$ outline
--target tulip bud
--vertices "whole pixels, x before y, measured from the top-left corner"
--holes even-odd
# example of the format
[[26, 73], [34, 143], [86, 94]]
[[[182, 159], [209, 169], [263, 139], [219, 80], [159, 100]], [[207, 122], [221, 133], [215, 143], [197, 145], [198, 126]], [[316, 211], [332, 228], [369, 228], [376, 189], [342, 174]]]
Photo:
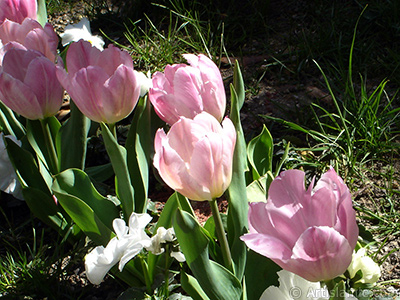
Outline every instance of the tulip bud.
[[113, 124], [127, 117], [132, 111], [138, 102], [140, 91], [140, 87], [133, 68], [133, 62], [128, 52], [119, 49], [110, 44], [106, 50], [102, 51], [94, 47], [87, 41], [81, 40], [75, 43], [72, 43], [69, 47], [66, 58], [68, 73], [62, 68], [57, 68], [57, 77], [81, 112], [93, 121]]
[[221, 126], [215, 118], [206, 112], [202, 112], [192, 119], [181, 117], [180, 120], [173, 125], [167, 135], [162, 128], [157, 131], [155, 139], [155, 148], [154, 165], [165, 183], [178, 192], [192, 200], [202, 201], [215, 199], [223, 194], [230, 184], [232, 175], [232, 165], [233, 155], [236, 139], [236, 132], [233, 123], [226, 117]]
[[6, 19], [3, 24], [0, 25], [0, 38], [1, 42], [4, 46], [0, 50], [0, 62], [6, 51], [13, 48], [28, 49], [39, 51], [50, 60], [54, 62], [57, 56], [58, 37], [51, 24], [47, 23], [43, 28], [35, 19], [25, 18], [22, 23], [14, 22]]
[[157, 114], [162, 120], [171, 125], [178, 121], [180, 117], [192, 118], [196, 115], [204, 111], [214, 116], [217, 120], [221, 121], [225, 113], [226, 101], [225, 91], [222, 78], [219, 69], [209, 58], [204, 55], [185, 54], [184, 56], [190, 65], [183, 64], [167, 65], [163, 73], [157, 71], [153, 76], [152, 83], [153, 87], [149, 91], [149, 98]]
[[55, 115], [58, 111], [62, 104], [63, 98], [63, 89], [59, 83], [56, 76], [55, 64], [39, 52], [34, 50], [12, 49], [5, 54], [3, 61], [3, 65], [0, 72], [0, 100], [8, 107], [24, 117], [33, 120], [46, 118]]
[[0, 24], [3, 23], [5, 19], [20, 23], [26, 18], [30, 18], [35, 19], [37, 18], [37, 0], [2, 0], [0, 3]]

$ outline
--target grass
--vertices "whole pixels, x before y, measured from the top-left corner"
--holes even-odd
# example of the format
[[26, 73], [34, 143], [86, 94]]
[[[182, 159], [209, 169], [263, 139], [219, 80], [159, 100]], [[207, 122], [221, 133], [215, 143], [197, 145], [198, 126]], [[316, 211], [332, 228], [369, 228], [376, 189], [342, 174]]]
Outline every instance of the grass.
[[[18, 206], [13, 208], [1, 206], [0, 211], [3, 220], [0, 224], [0, 298], [6, 299], [81, 299], [85, 296], [93, 294], [93, 288], [89, 286], [85, 287], [84, 283], [79, 282], [77, 270], [82, 272], [83, 264], [83, 255], [87, 252], [83, 241], [78, 242], [74, 245], [64, 243], [59, 235], [39, 222], [30, 215], [26, 208]], [[8, 199], [3, 197], [3, 201]]]

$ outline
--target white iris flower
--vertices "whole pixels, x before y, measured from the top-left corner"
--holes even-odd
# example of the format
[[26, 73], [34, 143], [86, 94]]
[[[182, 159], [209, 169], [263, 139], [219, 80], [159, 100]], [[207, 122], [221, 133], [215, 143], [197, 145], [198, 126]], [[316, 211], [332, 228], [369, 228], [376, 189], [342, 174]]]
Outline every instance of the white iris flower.
[[76, 42], [82, 39], [88, 41], [95, 47], [103, 51], [105, 43], [101, 37], [96, 35], [92, 35], [88, 18], [83, 18], [79, 23], [66, 26], [64, 33], [60, 34], [62, 41], [62, 45], [65, 46], [72, 42]]
[[151, 238], [145, 233], [145, 228], [152, 218], [151, 216], [145, 213], [141, 214], [132, 213], [129, 220], [129, 228], [126, 224], [124, 220], [118, 218], [113, 220], [113, 226], [116, 236], [110, 240], [106, 247], [102, 246], [98, 246], [86, 255], [85, 262], [86, 275], [90, 282], [94, 284], [100, 284], [106, 274], [113, 266], [119, 262], [119, 270], [122, 271], [126, 263], [134, 257], [145, 247], [149, 247], [151, 244]]

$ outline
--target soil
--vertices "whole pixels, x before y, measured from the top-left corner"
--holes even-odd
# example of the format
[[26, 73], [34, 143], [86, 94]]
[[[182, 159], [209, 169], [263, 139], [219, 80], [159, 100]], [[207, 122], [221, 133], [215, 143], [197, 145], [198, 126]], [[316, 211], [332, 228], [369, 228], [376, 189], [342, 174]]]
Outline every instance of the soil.
[[[245, 136], [249, 138], [259, 133], [265, 123], [270, 122], [260, 115], [286, 118], [294, 122], [304, 122], [301, 118], [301, 112], [305, 113], [311, 103], [318, 101], [327, 107], [332, 106], [332, 100], [322, 82], [321, 77], [317, 72], [311, 76], [298, 77], [292, 75], [288, 70], [283, 70], [279, 73], [271, 71], [267, 66], [270, 61], [269, 56], [258, 53], [239, 58], [247, 87], [248, 86], [256, 86], [255, 90], [248, 94], [242, 112], [242, 120]], [[392, 209], [400, 211], [399, 183], [395, 181], [393, 187], [387, 188], [387, 182], [384, 177], [376, 173], [386, 173], [388, 165], [372, 163], [366, 167], [363, 180], [355, 179], [351, 185], [356, 209], [360, 207], [367, 207], [373, 213], [386, 213], [385, 209], [391, 209], [383, 202], [390, 197], [393, 204]], [[399, 226], [398, 229], [381, 236], [374, 236], [376, 243], [372, 248], [375, 252], [377, 261], [382, 260], [381, 268], [382, 274], [381, 281], [388, 281], [400, 278], [400, 259]], [[64, 12], [50, 15], [49, 19], [58, 33], [62, 32], [66, 24], [78, 22], [82, 17], [87, 15], [84, 2], [76, 2], [72, 8]], [[107, 278], [101, 286], [93, 287], [91, 299], [115, 299], [122, 287], [115, 288], [114, 279]], [[85, 278], [83, 266], [78, 263], [72, 266], [73, 274], [68, 279], [72, 286], [90, 287]], [[206, 202], [192, 202], [193, 208], [197, 217], [202, 225], [210, 215], [210, 210]], [[375, 219], [368, 220], [358, 209], [358, 221], [370, 231], [375, 232], [381, 224], [377, 224]], [[152, 200], [158, 203], [159, 209], [172, 192], [166, 188], [157, 191], [157, 195], [151, 195]], [[273, 137], [281, 136], [287, 132], [279, 125], [271, 122], [267, 124]], [[398, 280], [382, 291], [391, 295], [400, 294], [400, 286]], [[398, 156], [390, 162], [394, 171], [393, 178], [399, 178], [400, 162]], [[282, 45], [283, 39], [282, 35], [277, 34], [270, 40], [277, 52]], [[287, 13], [281, 15], [277, 14], [275, 22], [282, 22], [282, 30], [288, 29], [284, 22], [291, 22], [284, 18], [291, 13]], [[222, 66], [222, 72], [228, 86], [232, 73], [232, 69]], [[304, 145], [304, 137], [300, 135], [288, 137], [300, 146]], [[219, 206], [221, 211], [225, 211], [227, 206], [226, 201], [220, 199]], [[92, 30], [95, 34], [99, 34], [99, 24], [92, 22]], [[299, 12], [294, 8], [292, 16], [294, 19]], [[384, 248], [379, 248], [380, 243], [384, 241]], [[110, 33], [117, 37], [117, 32]], [[118, 41], [123, 43], [123, 37]], [[389, 191], [394, 191], [389, 197]], [[381, 207], [375, 204], [382, 203]], [[272, 6], [276, 1], [271, 1]], [[222, 62], [227, 62], [225, 58]]]

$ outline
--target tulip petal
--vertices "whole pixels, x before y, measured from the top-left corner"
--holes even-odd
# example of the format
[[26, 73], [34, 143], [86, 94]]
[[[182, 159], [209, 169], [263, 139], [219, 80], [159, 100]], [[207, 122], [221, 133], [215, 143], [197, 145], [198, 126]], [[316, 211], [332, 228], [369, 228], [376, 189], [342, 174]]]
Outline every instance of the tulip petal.
[[247, 246], [254, 251], [275, 261], [277, 263], [275, 260], [280, 261], [285, 261], [290, 259], [292, 254], [292, 249], [290, 248], [278, 238], [266, 234], [256, 233], [249, 233], [240, 237], [241, 240], [245, 242]]
[[85, 68], [92, 64], [92, 61], [97, 61], [101, 53], [101, 51], [90, 44], [90, 42], [80, 40], [79, 42], [73, 43], [69, 46], [68, 51], [66, 57], [68, 72], [69, 74], [73, 74], [77, 73], [80, 69]]
[[78, 71], [72, 79], [71, 82], [70, 89], [66, 91], [71, 95], [71, 97], [82, 113], [91, 119], [97, 122], [101, 122], [106, 121], [104, 114], [102, 99], [111, 97], [108, 90], [104, 88], [104, 84], [108, 77], [106, 73], [101, 68], [90, 66], [88, 68], [84, 68]]
[[[224, 86], [220, 72], [218, 68], [213, 61], [203, 54], [199, 54], [198, 56], [191, 54], [183, 54], [184, 58], [188, 61], [191, 66], [199, 69], [202, 82], [201, 90], [201, 94], [203, 99], [203, 109], [214, 116], [220, 121], [221, 121], [225, 112], [226, 98]], [[204, 101], [204, 98], [208, 98], [208, 101]]]
[[24, 43], [24, 45], [29, 49], [37, 50], [46, 56], [50, 61], [54, 62], [56, 57], [58, 42], [58, 38], [54, 31], [49, 30], [47, 26], [46, 31], [41, 28], [32, 30], [27, 34]]
[[0, 73], [0, 100], [7, 106], [19, 114], [29, 119], [37, 119], [42, 117], [42, 111], [40, 106], [36, 97], [29, 88], [24, 83], [20, 81], [15, 79], [6, 73]]
[[93, 56], [98, 59], [91, 61], [91, 65], [95, 65], [103, 69], [108, 75], [108, 76], [112, 76], [116, 71], [121, 64], [125, 66], [129, 69], [133, 69], [133, 62], [131, 57], [128, 52], [122, 51], [116, 47], [110, 44], [107, 48], [98, 55]]
[[341, 178], [337, 174], [333, 168], [330, 168], [327, 172], [322, 175], [315, 188], [317, 192], [322, 189], [327, 189], [333, 191], [335, 196], [338, 208], [337, 215], [337, 224], [335, 225], [335, 229], [345, 236], [349, 241], [350, 245], [354, 248], [357, 242], [359, 230], [357, 224], [353, 221], [355, 218], [355, 212], [352, 208], [352, 201], [351, 194], [348, 188]]
[[31, 91], [36, 95], [42, 109], [42, 114], [44, 118], [55, 115], [59, 110], [63, 101], [63, 93], [64, 91], [57, 78], [55, 65], [51, 61], [44, 57], [38, 57], [31, 61], [26, 72], [25, 84], [30, 87]]
[[33, 59], [43, 56], [38, 51], [22, 49], [9, 49], [6, 53], [3, 59], [2, 72], [8, 73], [10, 75], [14, 78], [22, 82], [24, 82], [27, 70], [29, 65]]
[[140, 91], [140, 87], [137, 83], [134, 70], [124, 65], [120, 65], [115, 72], [105, 83], [105, 87], [109, 92], [110, 97], [104, 97], [102, 105], [103, 105], [104, 116], [108, 123], [114, 123], [128, 116], [132, 111], [138, 102]]
[[332, 279], [344, 273], [351, 261], [353, 250], [346, 238], [331, 227], [324, 226], [320, 227], [312, 227], [305, 231], [296, 243], [293, 249], [293, 254], [292, 259], [287, 262], [283, 261], [284, 267], [278, 262], [282, 267], [310, 281], [320, 281]]

